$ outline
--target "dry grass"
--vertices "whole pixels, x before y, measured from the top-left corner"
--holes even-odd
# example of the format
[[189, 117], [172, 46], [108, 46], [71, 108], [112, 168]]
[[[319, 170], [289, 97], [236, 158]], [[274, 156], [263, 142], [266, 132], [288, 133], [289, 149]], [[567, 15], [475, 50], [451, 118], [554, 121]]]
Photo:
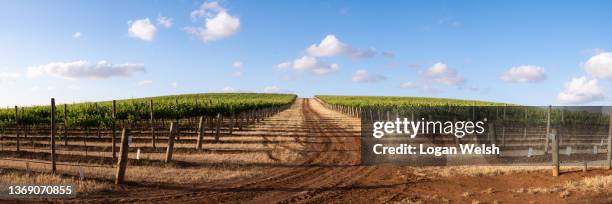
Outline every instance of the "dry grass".
[[579, 181], [571, 181], [566, 183], [564, 187], [565, 188], [569, 190], [584, 191], [596, 192], [601, 193], [612, 193], [612, 175], [607, 175], [609, 176], [597, 176], [593, 177], [585, 178]]
[[81, 193], [88, 193], [109, 190], [113, 189], [113, 185], [107, 183], [90, 180], [86, 180], [82, 181], [77, 178], [73, 177], [63, 177], [58, 175], [44, 174], [37, 174], [27, 175], [22, 172], [13, 171], [9, 171], [4, 173], [0, 173], [0, 183], [14, 185], [30, 185], [34, 184], [41, 185], [72, 185], [76, 188], [76, 192]]
[[[183, 185], [199, 185], [213, 182], [230, 180], [251, 178], [271, 170], [288, 168], [299, 163], [302, 156], [300, 152], [305, 148], [304, 138], [292, 136], [305, 136], [309, 133], [300, 130], [285, 132], [270, 131], [286, 125], [293, 127], [301, 126], [303, 122], [301, 113], [294, 108], [276, 115], [273, 119], [282, 122], [262, 122], [268, 125], [254, 125], [242, 132], [235, 132], [233, 136], [221, 137], [221, 141], [232, 141], [223, 143], [204, 143], [204, 152], [191, 151], [187, 152], [181, 151], [175, 152], [173, 156], [174, 163], [166, 165], [161, 163], [165, 158], [165, 143], [158, 143], [159, 152], [142, 152], [139, 159], [158, 161], [154, 163], [148, 163], [144, 161], [139, 165], [128, 165], [125, 178], [128, 182]], [[0, 168], [7, 168], [19, 170], [13, 175], [1, 177], [0, 181], [14, 180], [37, 184], [62, 182], [76, 182], [81, 186], [78, 191], [89, 192], [108, 190], [114, 180], [116, 169], [107, 164], [99, 167], [86, 167], [57, 165], [57, 169], [59, 173], [72, 176], [78, 179], [81, 169], [85, 174], [85, 181], [76, 181], [47, 174], [40, 174], [34, 178], [25, 176], [26, 162], [1, 160]], [[84, 158], [86, 152], [64, 149], [62, 141], [58, 146], [59, 160], [64, 154], [79, 158]], [[30, 169], [35, 172], [49, 172], [49, 164], [32, 163], [35, 161], [44, 161], [45, 157], [40, 160], [30, 159]], [[104, 157], [107, 161], [111, 158], [110, 150], [106, 152], [97, 152], [91, 151], [87, 153], [87, 157]], [[88, 142], [87, 147], [111, 147], [111, 142]], [[196, 144], [175, 143], [175, 148], [183, 148], [194, 149]], [[151, 143], [133, 143], [130, 148], [151, 147]], [[50, 152], [45, 148], [26, 150], [32, 152]], [[70, 145], [83, 146], [82, 141], [71, 141]], [[136, 159], [136, 153], [130, 152], [129, 159]], [[60, 162], [66, 164], [80, 165], [75, 162]], [[100, 165], [90, 160], [94, 163], [83, 165]], [[210, 140], [212, 135], [207, 135], [206, 139]], [[194, 137], [180, 137], [185, 138], [194, 139]], [[293, 120], [285, 120], [289, 117]]]
[[581, 180], [575, 181], [569, 181], [563, 185], [556, 185], [549, 187], [541, 187], [521, 188], [511, 191], [517, 193], [539, 194], [543, 194], [558, 193], [561, 198], [566, 198], [570, 196], [572, 191], [576, 192], [591, 193], [612, 193], [612, 174], [607, 176], [597, 176], [585, 178]]
[[[540, 171], [546, 170], [550, 170], [551, 166], [452, 166], [448, 167], [426, 167], [416, 168], [414, 173], [417, 175], [421, 175], [434, 174], [441, 177], [466, 176], [494, 176], [510, 174], [519, 173], [524, 173]], [[577, 167], [561, 167], [561, 170], [566, 171], [580, 169]]]

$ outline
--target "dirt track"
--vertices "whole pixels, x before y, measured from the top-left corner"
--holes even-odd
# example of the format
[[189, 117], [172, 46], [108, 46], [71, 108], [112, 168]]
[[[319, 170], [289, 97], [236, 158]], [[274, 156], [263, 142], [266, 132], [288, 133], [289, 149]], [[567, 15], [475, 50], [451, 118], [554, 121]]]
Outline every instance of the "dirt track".
[[[359, 120], [345, 116], [325, 108], [314, 100], [299, 100], [291, 108], [263, 122], [260, 127], [286, 131], [293, 133], [299, 132], [305, 136], [295, 138], [295, 142], [306, 144], [298, 160], [289, 163], [285, 162], [264, 166], [261, 174], [253, 177], [193, 185], [173, 185], [149, 183], [132, 183], [125, 186], [118, 192], [105, 192], [82, 196], [70, 201], [96, 203], [135, 202], [176, 203], [382, 203], [396, 201], [421, 201], [438, 203], [444, 201], [461, 202], [480, 202], [507, 201], [511, 203], [534, 199], [537, 203], [562, 202], [578, 202], [588, 200], [598, 203], [609, 201], [609, 195], [593, 194], [573, 194], [568, 198], [562, 198], [555, 194], [515, 194], [512, 190], [521, 187], [547, 187], [563, 181], [595, 175], [610, 175], [610, 171], [594, 171], [588, 174], [566, 173], [559, 180], [551, 179], [546, 172], [526, 173], [518, 175], [487, 176], [478, 177], [470, 176], [440, 178], [415, 173], [412, 167], [388, 165], [374, 166], [360, 166]], [[480, 193], [491, 187], [496, 187], [490, 192]], [[462, 196], [466, 192], [473, 192], [471, 196]], [[523, 179], [516, 179], [519, 175]]]
[[281, 130], [283, 126], [290, 127], [285, 131], [305, 131], [306, 135], [302, 140], [296, 138], [296, 142], [305, 141], [306, 146], [299, 161], [292, 162], [288, 164], [270, 165], [259, 175], [253, 178], [205, 184], [198, 186], [173, 186], [150, 184], [133, 184], [125, 186], [124, 191], [119, 193], [90, 195], [72, 201], [81, 202], [161, 202], [184, 203], [231, 203], [242, 202], [265, 203], [333, 202], [383, 202], [395, 199], [407, 186], [404, 180], [399, 180], [380, 167], [372, 166], [360, 166], [359, 147], [359, 121], [326, 109], [320, 104], [313, 100], [298, 100], [292, 108], [264, 122], [261, 126], [271, 126]]

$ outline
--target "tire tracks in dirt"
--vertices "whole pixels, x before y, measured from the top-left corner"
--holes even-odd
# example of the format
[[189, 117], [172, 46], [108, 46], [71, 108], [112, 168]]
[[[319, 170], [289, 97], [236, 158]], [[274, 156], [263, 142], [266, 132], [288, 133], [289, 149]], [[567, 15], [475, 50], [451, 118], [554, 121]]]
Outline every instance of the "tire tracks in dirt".
[[[102, 195], [95, 198], [81, 198], [70, 201], [91, 203], [140, 202], [223, 203], [298, 203], [321, 202], [382, 202], [377, 197], [395, 197], [408, 186], [403, 184], [370, 185], [370, 181], [377, 181], [381, 178], [394, 177], [392, 169], [360, 165], [360, 147], [359, 134], [353, 130], [347, 129], [347, 125], [351, 126], [360, 125], [358, 120], [327, 109], [314, 100], [303, 99], [298, 101], [290, 108], [300, 114], [290, 114], [291, 119], [286, 117], [284, 121], [303, 120], [300, 125], [309, 132], [307, 137], [301, 136], [306, 141], [316, 141], [316, 143], [306, 143], [307, 157], [303, 158], [303, 162], [290, 166], [277, 167], [273, 165], [262, 174], [251, 178], [237, 179], [233, 181], [221, 181], [176, 191], [164, 188], [144, 187], [136, 187], [129, 191], [139, 191], [138, 194], [130, 193], [123, 195]], [[280, 129], [284, 126], [276, 124]], [[123, 197], [129, 194], [129, 198]], [[293, 130], [284, 130], [290, 132]]]

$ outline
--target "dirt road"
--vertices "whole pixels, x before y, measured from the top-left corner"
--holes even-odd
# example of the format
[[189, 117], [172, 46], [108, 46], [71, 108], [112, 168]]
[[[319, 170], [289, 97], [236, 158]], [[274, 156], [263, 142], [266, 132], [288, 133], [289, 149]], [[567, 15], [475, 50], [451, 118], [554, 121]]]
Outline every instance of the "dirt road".
[[296, 136], [294, 141], [304, 145], [295, 161], [268, 165], [242, 164], [246, 167], [255, 166], [262, 169], [261, 173], [253, 177], [193, 185], [142, 183], [132, 183], [125, 186], [118, 192], [104, 192], [80, 197], [70, 201], [77, 202], [104, 203], [127, 202], [184, 203], [384, 203], [398, 201], [404, 202], [421, 201], [438, 203], [444, 201], [461, 202], [491, 202], [498, 201], [521, 202], [525, 200], [533, 200], [538, 203], [559, 202], [577, 202], [587, 200], [595, 202], [605, 202], [609, 198], [606, 194], [574, 193], [566, 197], [560, 196], [556, 193], [544, 193], [536, 194], [518, 193], [513, 189], [524, 188], [541, 187], [545, 188], [560, 182], [595, 175], [610, 175], [610, 171], [595, 171], [588, 174], [566, 173], [559, 180], [551, 179], [546, 172], [535, 172], [518, 174], [523, 179], [516, 179], [515, 175], [498, 175], [443, 177], [435, 177], [421, 171], [414, 171], [414, 167], [388, 165], [372, 166], [360, 166], [359, 120], [345, 116], [325, 108], [313, 99], [300, 99], [290, 108], [259, 124], [258, 128], [268, 131], [279, 131]]
[[108, 194], [95, 194], [72, 201], [79, 202], [83, 201], [92, 202], [161, 202], [184, 203], [276, 203], [325, 202], [384, 202], [397, 198], [407, 186], [406, 179], [400, 180], [382, 167], [372, 166], [360, 166], [359, 145], [359, 120], [345, 116], [325, 108], [314, 100], [302, 99], [289, 109], [261, 123], [259, 128], [272, 128], [294, 134], [300, 131], [304, 136], [296, 137], [295, 142], [305, 144], [298, 161], [265, 166], [262, 174], [251, 178], [223, 181], [195, 186], [174, 186], [136, 183], [125, 186], [123, 192]]

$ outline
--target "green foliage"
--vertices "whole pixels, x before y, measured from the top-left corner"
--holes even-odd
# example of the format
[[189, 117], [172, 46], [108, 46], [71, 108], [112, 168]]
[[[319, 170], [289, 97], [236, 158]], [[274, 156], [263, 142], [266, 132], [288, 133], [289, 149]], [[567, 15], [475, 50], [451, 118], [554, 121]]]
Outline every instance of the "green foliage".
[[[116, 101], [116, 119], [133, 121], [146, 120], [150, 119], [150, 101], [153, 100], [153, 114], [156, 119], [171, 119], [202, 116], [213, 116], [219, 113], [226, 115], [239, 114], [246, 111], [264, 108], [276, 107], [288, 104], [295, 100], [296, 95], [286, 94], [229, 93], [211, 93], [209, 94], [193, 94], [166, 96], [123, 100]], [[93, 127], [99, 125], [106, 127], [110, 126], [113, 120], [112, 115], [112, 101], [104, 101], [106, 102], [67, 104], [67, 125], [71, 127]], [[28, 107], [20, 108], [18, 114], [19, 124], [48, 124], [50, 121], [50, 116], [51, 110], [50, 106], [34, 106]], [[15, 108], [0, 109], [0, 125], [15, 125]], [[56, 108], [57, 121], [64, 121], [64, 105], [58, 104]]]
[[[548, 107], [520, 106], [512, 104], [470, 100], [464, 100], [440, 98], [412, 97], [372, 96], [318, 96], [314, 96], [331, 105], [336, 105], [354, 108], [360, 108], [376, 115], [378, 111], [384, 112], [388, 111], [405, 116], [414, 115], [418, 117], [426, 117], [431, 115], [435, 116], [439, 119], [449, 120], [471, 118], [487, 118], [490, 120], [502, 120], [506, 123], [538, 125], [546, 124], [547, 120]], [[608, 113], [604, 113], [596, 107], [589, 111], [585, 111], [583, 107], [554, 107], [551, 111], [551, 125], [606, 125], [609, 121]]]

